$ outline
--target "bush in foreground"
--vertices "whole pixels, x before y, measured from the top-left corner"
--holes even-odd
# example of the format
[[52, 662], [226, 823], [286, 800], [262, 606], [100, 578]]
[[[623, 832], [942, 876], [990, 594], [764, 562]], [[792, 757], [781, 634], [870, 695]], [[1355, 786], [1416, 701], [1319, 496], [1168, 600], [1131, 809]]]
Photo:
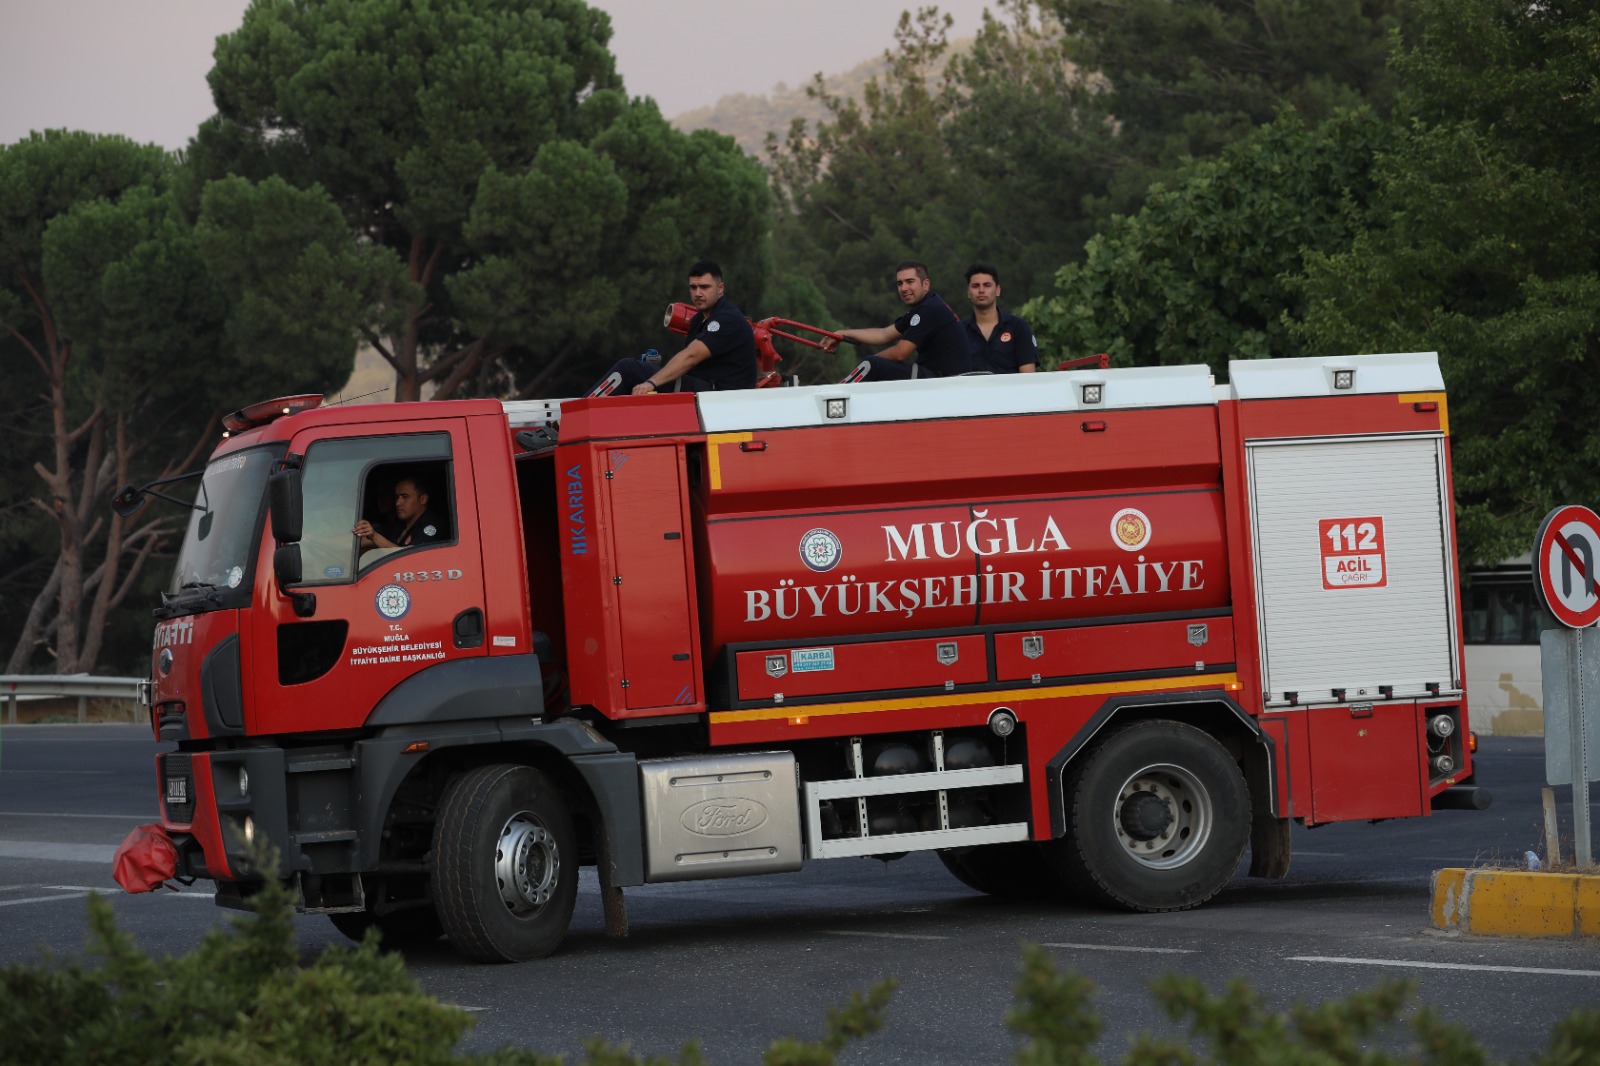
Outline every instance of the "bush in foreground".
[[[307, 965], [299, 959], [289, 894], [270, 879], [251, 912], [207, 933], [199, 947], [185, 955], [154, 960], [116, 928], [110, 904], [97, 896], [90, 899], [91, 952], [104, 960], [101, 966], [14, 965], [0, 971], [0, 1063], [248, 1066], [482, 1064], [486, 1066], [560, 1066], [561, 1058], [512, 1048], [484, 1054], [458, 1052], [455, 1047], [473, 1023], [469, 1014], [422, 993], [399, 956], [380, 952], [375, 934], [359, 945], [331, 947]], [[1213, 996], [1197, 978], [1168, 975], [1153, 982], [1153, 995], [1167, 1017], [1188, 1027], [1187, 1039], [1135, 1036], [1121, 1066], [1320, 1066], [1480, 1065], [1489, 1061], [1473, 1037], [1424, 1008], [1407, 1014], [1408, 984], [1393, 981], [1343, 1000], [1270, 1012], [1242, 981]], [[1020, 1039], [1015, 1061], [1023, 1066], [1090, 1066], [1100, 1061], [1092, 1050], [1102, 1031], [1088, 979], [1058, 972], [1043, 948], [1027, 948], [1007, 1023]], [[887, 979], [830, 1011], [821, 1040], [780, 1039], [762, 1057], [769, 1066], [828, 1066], [848, 1044], [881, 1029], [895, 982]], [[1555, 1026], [1549, 1050], [1531, 1062], [1536, 1066], [1573, 1066], [1600, 1061], [1600, 1010], [1579, 1010]], [[595, 1038], [585, 1046], [585, 1062], [593, 1066], [666, 1066], [672, 1060], [644, 1058]], [[692, 1043], [677, 1055], [677, 1066], [702, 1066], [707, 1061]], [[1411, 1049], [1395, 1053], [1372, 1049], [1375, 1044], [1395, 1045], [1401, 1029], [1410, 1029]]]

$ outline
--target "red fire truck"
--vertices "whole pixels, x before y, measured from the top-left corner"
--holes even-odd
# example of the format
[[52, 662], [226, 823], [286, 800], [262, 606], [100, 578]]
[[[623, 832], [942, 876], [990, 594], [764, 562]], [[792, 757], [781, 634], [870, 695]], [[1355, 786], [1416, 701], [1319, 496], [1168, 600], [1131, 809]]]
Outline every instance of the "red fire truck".
[[[205, 471], [154, 642], [151, 715], [156, 736], [177, 746], [156, 761], [174, 875], [215, 881], [219, 904], [238, 907], [262, 884], [253, 856], [269, 843], [300, 905], [355, 935], [374, 924], [396, 941], [441, 935], [475, 960], [525, 960], [555, 950], [571, 919], [581, 866], [596, 865], [608, 927], [625, 930], [625, 887], [795, 870], [808, 860], [934, 850], [959, 880], [990, 894], [1050, 892], [1144, 912], [1193, 908], [1223, 889], [1250, 850], [1250, 875], [1281, 878], [1290, 866], [1290, 825], [1417, 816], [1489, 800], [1471, 784], [1445, 391], [1434, 354], [1234, 362], [1223, 386], [1201, 365], [525, 403], [472, 401], [331, 408], [300, 396], [238, 411]], [[351, 526], [363, 518], [379, 526], [401, 480], [425, 503], [426, 543], [364, 551]]]

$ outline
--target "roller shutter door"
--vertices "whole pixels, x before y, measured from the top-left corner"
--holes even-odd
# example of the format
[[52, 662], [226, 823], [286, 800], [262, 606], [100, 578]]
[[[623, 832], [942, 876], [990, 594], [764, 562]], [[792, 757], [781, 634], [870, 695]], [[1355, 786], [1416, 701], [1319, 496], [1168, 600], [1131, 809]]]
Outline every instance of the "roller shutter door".
[[[1394, 685], [1394, 696], [1423, 695], [1429, 682], [1446, 692], [1459, 689], [1455, 656], [1456, 606], [1449, 591], [1453, 554], [1443, 492], [1443, 437], [1429, 436], [1306, 442], [1251, 442], [1248, 446], [1256, 589], [1267, 702], [1282, 703], [1285, 692], [1297, 692], [1301, 703], [1328, 701], [1339, 687], [1354, 701], [1362, 688], [1374, 698], [1380, 685]], [[1360, 545], [1349, 539], [1357, 519], [1380, 519], [1381, 552], [1375, 552], [1370, 529], [1360, 529]], [[1348, 575], [1334, 572], [1346, 566], [1367, 572]]]

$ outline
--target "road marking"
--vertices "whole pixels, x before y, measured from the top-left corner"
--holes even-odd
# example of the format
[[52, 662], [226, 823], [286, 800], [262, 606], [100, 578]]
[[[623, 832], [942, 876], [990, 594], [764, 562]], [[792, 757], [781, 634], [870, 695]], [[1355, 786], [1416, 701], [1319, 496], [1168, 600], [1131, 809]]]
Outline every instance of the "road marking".
[[154, 819], [158, 819], [159, 815], [152, 814], [147, 815], [47, 812], [0, 811], [0, 817], [70, 818], [75, 819], [97, 819], [142, 821]]
[[53, 776], [66, 775], [110, 775], [114, 771], [106, 770], [53, 770], [19, 769], [5, 767], [0, 769], [0, 776], [23, 774], [40, 774]]
[[[160, 895], [164, 898], [168, 896], [192, 899], [214, 900], [215, 892], [196, 891], [180, 887], [175, 890], [169, 889], [165, 891], [153, 890], [154, 894]], [[51, 885], [46, 887], [53, 890], [87, 892], [99, 892], [120, 895], [125, 894], [116, 885], [106, 886]]]
[[843, 930], [822, 930], [821, 932], [827, 935], [860, 937], [905, 940], [947, 940], [949, 936], [939, 935], [925, 935]]
[[1292, 854], [1296, 857], [1345, 857], [1346, 853], [1294, 849]]
[[1106, 951], [1163, 954], [1182, 954], [1197, 953], [1197, 949], [1184, 949], [1136, 946], [1125, 946], [1082, 943], [1047, 943], [1042, 946], [1053, 948]]
[[1565, 976], [1600, 977], [1600, 970], [1585, 970], [1447, 963], [1358, 958], [1311, 956], [1288, 957], [1288, 961], [1322, 962], [1358, 965], [1429, 969], [1535, 974]]
[[0, 858], [25, 859], [47, 861], [107, 864], [113, 862], [116, 845], [63, 844], [57, 843], [9, 841], [0, 840]]
[[73, 892], [75, 893], [52, 895], [54, 896], [34, 897], [0, 901], [0, 907], [27, 904], [65, 900], [81, 899], [87, 896], [89, 892]]

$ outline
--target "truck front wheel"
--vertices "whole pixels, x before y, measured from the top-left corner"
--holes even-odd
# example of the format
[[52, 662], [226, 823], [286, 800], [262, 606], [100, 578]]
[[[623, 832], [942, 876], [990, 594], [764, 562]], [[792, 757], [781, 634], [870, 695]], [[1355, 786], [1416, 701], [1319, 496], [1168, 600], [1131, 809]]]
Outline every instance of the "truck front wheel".
[[1248, 789], [1237, 763], [1215, 739], [1193, 726], [1171, 721], [1146, 721], [1115, 732], [1068, 768], [1063, 791], [1068, 808], [1068, 834], [1046, 846], [1046, 856], [1066, 889], [1082, 898], [1145, 913], [1196, 907], [1218, 893], [1236, 873], [1249, 837], [1251, 813]]
[[451, 783], [441, 801], [434, 842], [435, 865], [434, 878], [437, 912], [452, 943], [465, 956], [476, 961], [517, 962], [546, 956], [556, 949], [568, 928], [575, 901], [578, 873], [574, 829], [564, 801], [547, 775], [531, 767], [501, 764], [474, 769]]

